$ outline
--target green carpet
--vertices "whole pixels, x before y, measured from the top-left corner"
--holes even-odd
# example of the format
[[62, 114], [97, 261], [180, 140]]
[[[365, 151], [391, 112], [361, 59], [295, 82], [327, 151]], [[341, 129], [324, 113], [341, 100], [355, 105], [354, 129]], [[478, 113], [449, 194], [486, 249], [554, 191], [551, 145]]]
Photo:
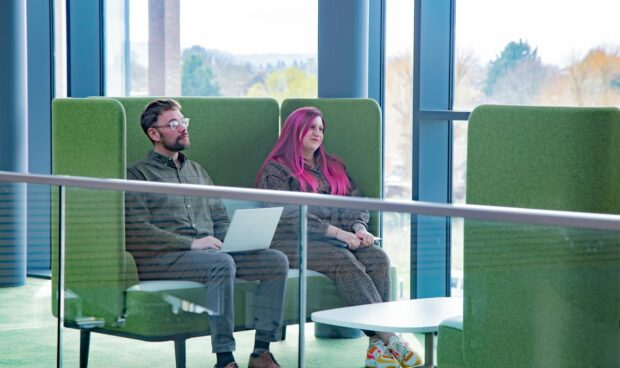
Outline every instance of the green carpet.
[[[11, 288], [0, 288], [0, 368], [9, 367], [48, 368], [56, 365], [57, 328], [56, 319], [51, 315], [50, 300], [50, 280], [29, 278], [26, 286]], [[147, 368], [174, 367], [174, 346], [172, 342], [147, 342], [92, 333], [89, 367], [142, 367]], [[306, 344], [305, 366], [309, 368], [336, 367], [363, 367], [367, 342], [367, 338], [345, 339], [322, 339], [314, 337], [313, 324], [307, 323], [305, 332]], [[298, 367], [298, 326], [288, 326], [286, 341], [271, 344], [272, 352], [283, 367]], [[187, 367], [212, 367], [215, 363], [215, 357], [211, 352], [210, 337], [201, 337], [187, 340]], [[77, 367], [79, 359], [79, 332], [72, 329], [62, 329], [62, 348], [61, 353], [64, 367]], [[249, 354], [253, 346], [254, 331], [234, 333], [237, 343], [236, 359], [241, 367], [246, 367]], [[404, 337], [417, 344], [419, 336], [407, 335]]]

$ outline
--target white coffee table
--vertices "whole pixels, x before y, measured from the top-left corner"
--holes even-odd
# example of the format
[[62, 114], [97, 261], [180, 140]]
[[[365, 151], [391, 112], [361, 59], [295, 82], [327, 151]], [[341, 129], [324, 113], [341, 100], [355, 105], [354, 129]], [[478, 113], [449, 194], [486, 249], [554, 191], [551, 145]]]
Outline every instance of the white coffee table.
[[434, 367], [434, 335], [438, 330], [439, 323], [446, 319], [462, 315], [462, 297], [441, 297], [398, 301], [347, 307], [315, 312], [311, 316], [312, 321], [326, 324], [367, 330], [400, 333], [423, 333], [425, 337], [425, 367]]

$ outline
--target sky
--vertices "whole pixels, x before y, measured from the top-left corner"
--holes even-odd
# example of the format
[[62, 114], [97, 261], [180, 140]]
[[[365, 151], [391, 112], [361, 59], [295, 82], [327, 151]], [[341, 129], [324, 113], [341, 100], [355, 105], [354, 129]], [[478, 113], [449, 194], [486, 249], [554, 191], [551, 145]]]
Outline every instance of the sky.
[[[181, 47], [186, 48], [197, 44], [209, 49], [217, 49], [237, 54], [290, 53], [316, 53], [318, 43], [317, 36], [317, 8], [318, 0], [181, 0], [180, 6], [181, 32]], [[135, 24], [132, 40], [148, 41], [148, 22], [145, 17], [132, 18]], [[133, 14], [147, 14], [148, 0], [132, 0], [130, 12], [138, 11]]]
[[[456, 0], [456, 48], [470, 52], [481, 62], [485, 63], [495, 58], [509, 41], [524, 40], [536, 49], [543, 62], [563, 66], [584, 55], [591, 47], [620, 45], [620, 30], [617, 25], [620, 12], [620, 0]], [[237, 54], [290, 53], [315, 53], [317, 49], [317, 0], [181, 0], [181, 47], [186, 48], [198, 44], [210, 49], [218, 49]], [[413, 37], [413, 0], [387, 0], [387, 34], [386, 49], [388, 55], [404, 53], [412, 49]], [[146, 41], [148, 37], [147, 12], [148, 0], [132, 0], [130, 4], [132, 16], [131, 37], [133, 41]]]
[[532, 47], [537, 49], [543, 63], [553, 64], [563, 67], [575, 60], [584, 56], [587, 51], [598, 46], [620, 46], [620, 30], [618, 18], [620, 14], [620, 0], [520, 0], [516, 1], [496, 0], [456, 0], [456, 46], [461, 49], [472, 51], [481, 62], [487, 62], [495, 58], [509, 41], [527, 41]]

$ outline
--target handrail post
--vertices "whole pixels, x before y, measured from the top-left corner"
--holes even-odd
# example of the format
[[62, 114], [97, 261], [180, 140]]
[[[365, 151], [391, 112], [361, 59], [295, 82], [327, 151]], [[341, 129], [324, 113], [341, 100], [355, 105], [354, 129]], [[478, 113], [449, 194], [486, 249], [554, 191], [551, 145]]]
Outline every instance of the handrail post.
[[306, 280], [307, 268], [307, 205], [300, 205], [300, 238], [299, 261], [299, 316], [298, 367], [303, 368], [305, 365], [305, 326], [306, 318], [307, 284]]
[[58, 316], [57, 329], [57, 362], [56, 367], [61, 368], [62, 366], [62, 328], [64, 324], [64, 267], [65, 245], [66, 238], [65, 227], [65, 201], [66, 195], [65, 190], [65, 186], [61, 185], [59, 188], [59, 204], [58, 209], [59, 213], [58, 228], [59, 234], [58, 232], [59, 240], [57, 269], [57, 312]]

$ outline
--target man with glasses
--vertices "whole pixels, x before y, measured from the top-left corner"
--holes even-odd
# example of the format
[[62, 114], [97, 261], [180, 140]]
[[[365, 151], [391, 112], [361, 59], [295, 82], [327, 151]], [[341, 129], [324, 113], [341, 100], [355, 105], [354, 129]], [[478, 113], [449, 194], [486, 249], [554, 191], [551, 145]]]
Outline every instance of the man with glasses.
[[[237, 368], [233, 354], [235, 349], [233, 292], [235, 277], [259, 282], [254, 299], [255, 321], [256, 332], [254, 350], [250, 356], [249, 368], [276, 368], [280, 367], [269, 350], [269, 342], [281, 340], [283, 320], [283, 304], [288, 264], [286, 256], [277, 250], [267, 249], [229, 254], [221, 251], [222, 241], [230, 223], [225, 207], [219, 199], [199, 197], [131, 192], [126, 194], [126, 230], [127, 248], [135, 258], [141, 280], [189, 280], [205, 283], [212, 348], [217, 357], [216, 367]], [[154, 145], [146, 158], [135, 163], [128, 169], [127, 178], [133, 180], [212, 185], [212, 181], [204, 169], [197, 163], [190, 160], [181, 152], [190, 146], [188, 128], [190, 119], [184, 117], [179, 103], [171, 99], [150, 101], [141, 115], [141, 127]]]

